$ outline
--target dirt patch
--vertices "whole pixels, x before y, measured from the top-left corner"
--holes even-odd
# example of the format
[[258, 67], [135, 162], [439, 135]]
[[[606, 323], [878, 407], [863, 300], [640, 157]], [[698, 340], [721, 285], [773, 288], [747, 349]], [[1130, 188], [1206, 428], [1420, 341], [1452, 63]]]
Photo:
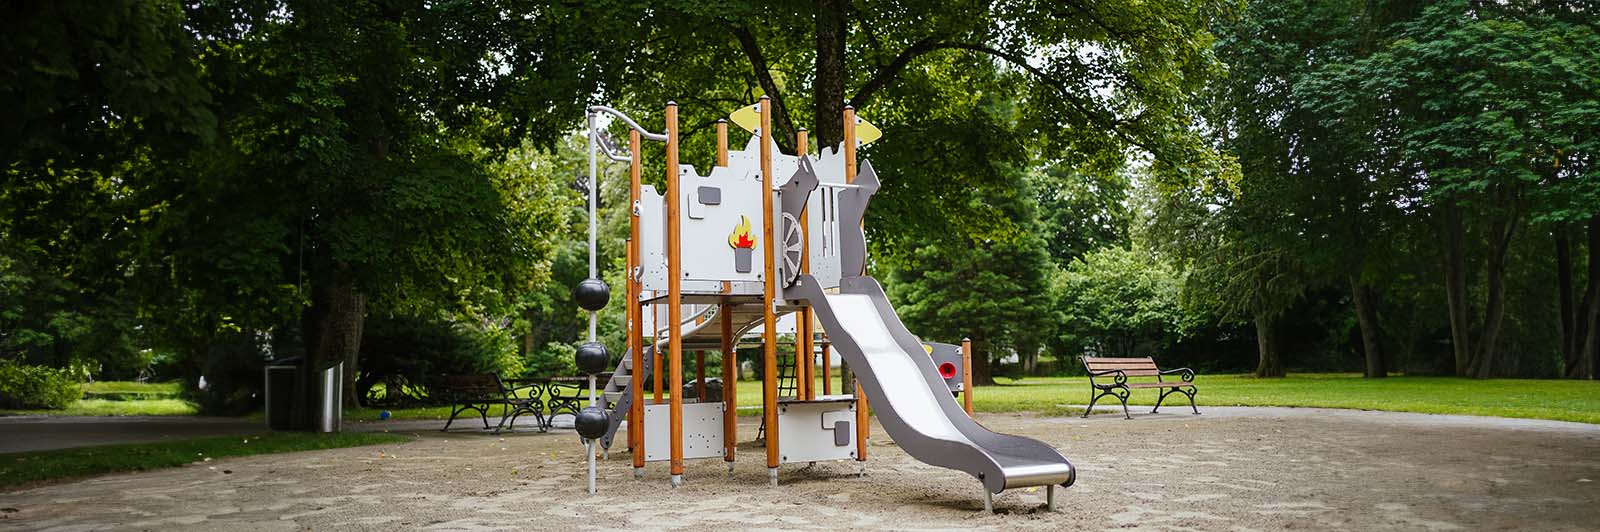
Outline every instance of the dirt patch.
[[[1059, 493], [1060, 510], [1045, 512], [1043, 489], [1009, 491], [996, 497], [997, 514], [983, 514], [980, 485], [968, 476], [912, 461], [875, 426], [866, 477], [857, 476], [855, 463], [820, 463], [812, 467], [784, 466], [780, 488], [768, 488], [760, 449], [746, 444], [732, 476], [721, 461], [690, 462], [684, 488], [669, 488], [665, 464], [650, 464], [645, 481], [635, 481], [625, 453], [601, 463], [600, 494], [585, 494], [581, 445], [571, 432], [502, 435], [418, 433], [419, 440], [404, 444], [222, 460], [179, 469], [105, 477], [5, 494], [0, 529], [500, 530], [629, 528], [650, 530], [771, 529], [911, 529], [1328, 530], [1474, 530], [1497, 529], [1592, 530], [1600, 511], [1600, 427], [1567, 423], [1307, 409], [1209, 409], [1207, 415], [1097, 416], [1089, 419], [980, 414], [980, 421], [996, 430], [1032, 436], [1053, 443], [1080, 468], [1078, 485]], [[745, 423], [741, 434], [750, 438], [755, 427]]]

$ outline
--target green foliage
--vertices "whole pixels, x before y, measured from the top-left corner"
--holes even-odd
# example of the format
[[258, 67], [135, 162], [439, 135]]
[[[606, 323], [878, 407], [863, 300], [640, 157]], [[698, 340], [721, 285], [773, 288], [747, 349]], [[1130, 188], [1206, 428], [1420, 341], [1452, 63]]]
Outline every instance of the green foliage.
[[519, 358], [509, 330], [496, 323], [484, 323], [450, 319], [397, 316], [374, 316], [368, 318], [361, 349], [360, 374], [356, 381], [360, 393], [367, 396], [374, 386], [384, 386], [383, 399], [390, 404], [405, 401], [394, 393], [423, 392], [438, 376], [485, 373], [510, 377], [522, 375], [525, 370], [524, 361]]
[[1117, 246], [1099, 248], [1076, 260], [1065, 270], [1058, 273], [1052, 281], [1059, 334], [1051, 343], [1051, 350], [1060, 358], [1087, 351], [1103, 356], [1147, 356], [1164, 351], [1196, 325], [1197, 319], [1183, 308], [1179, 299], [1183, 281], [1182, 276], [1146, 252]]
[[973, 202], [988, 200], [991, 207], [1010, 215], [1008, 219], [1022, 230], [1002, 238], [944, 244], [944, 239], [935, 239], [902, 255], [877, 258], [869, 270], [879, 264], [889, 268], [887, 289], [898, 313], [911, 329], [929, 340], [951, 342], [970, 337], [975, 349], [974, 380], [986, 383], [992, 378], [992, 366], [1013, 352], [1019, 356], [1023, 370], [1032, 370], [1039, 352], [1053, 333], [1054, 321], [1050, 313], [1049, 274], [1053, 267], [1037, 228], [1032, 200], [1019, 174], [1010, 172], [1017, 189], [1005, 196], [969, 199]]
[[81, 397], [80, 384], [67, 371], [45, 367], [20, 364], [13, 361], [0, 360], [0, 409], [59, 409], [67, 407]]

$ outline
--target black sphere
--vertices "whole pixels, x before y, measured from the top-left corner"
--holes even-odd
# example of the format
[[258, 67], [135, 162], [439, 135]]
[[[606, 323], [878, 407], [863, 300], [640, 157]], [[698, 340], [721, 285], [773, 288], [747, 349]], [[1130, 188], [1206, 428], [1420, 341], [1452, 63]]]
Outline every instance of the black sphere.
[[580, 372], [587, 374], [597, 374], [604, 371], [609, 362], [609, 354], [607, 349], [603, 344], [596, 342], [587, 342], [578, 347], [575, 354], [575, 363]]
[[610, 421], [608, 412], [598, 407], [586, 407], [578, 413], [574, 422], [574, 426], [581, 437], [588, 439], [597, 439], [604, 435], [608, 429]]
[[581, 308], [590, 311], [599, 311], [607, 305], [610, 296], [609, 287], [603, 280], [593, 278], [583, 280], [576, 286], [573, 292], [573, 297]]

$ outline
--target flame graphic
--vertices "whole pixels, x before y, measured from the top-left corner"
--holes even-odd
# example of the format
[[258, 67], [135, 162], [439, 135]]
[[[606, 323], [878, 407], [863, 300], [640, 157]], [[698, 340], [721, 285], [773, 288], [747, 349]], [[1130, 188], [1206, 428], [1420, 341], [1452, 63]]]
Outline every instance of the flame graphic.
[[748, 249], [755, 247], [755, 241], [751, 234], [749, 221], [747, 217], [741, 215], [741, 223], [735, 227], [734, 231], [729, 236], [729, 243], [731, 247]]

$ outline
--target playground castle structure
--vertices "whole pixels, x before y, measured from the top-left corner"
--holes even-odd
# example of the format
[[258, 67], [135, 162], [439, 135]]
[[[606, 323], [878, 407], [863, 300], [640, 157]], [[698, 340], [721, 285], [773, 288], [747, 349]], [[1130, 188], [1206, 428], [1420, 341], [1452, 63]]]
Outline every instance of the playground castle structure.
[[[666, 104], [664, 133], [651, 133], [625, 114], [602, 105], [589, 108], [591, 275], [574, 292], [581, 306], [591, 311], [589, 342], [577, 349], [578, 366], [590, 376], [590, 403], [575, 423], [587, 447], [590, 493], [595, 491], [595, 454], [610, 447], [623, 429], [636, 478], [643, 478], [647, 461], [669, 461], [672, 486], [682, 485], [685, 460], [720, 458], [734, 468], [738, 427], [735, 345], [741, 337], [760, 326], [765, 460], [770, 484], [777, 485], [780, 465], [852, 459], [866, 472], [869, 397], [887, 433], [909, 454], [923, 462], [969, 473], [983, 483], [985, 508], [992, 510], [992, 496], [1006, 489], [1047, 485], [1047, 506], [1054, 509], [1054, 487], [1072, 485], [1076, 470], [1058, 451], [1039, 441], [991, 432], [971, 419], [970, 347], [922, 341], [905, 329], [878, 283], [866, 273], [867, 250], [862, 216], [881, 182], [869, 161], [857, 167], [857, 149], [881, 136], [880, 130], [844, 109], [844, 142], [810, 155], [805, 129], [798, 132], [796, 155], [781, 154], [771, 130], [771, 104], [766, 97], [729, 117], [752, 135], [742, 151], [728, 150], [728, 119], [716, 123], [716, 162], [704, 176], [679, 161], [678, 106]], [[597, 278], [593, 255], [598, 155], [629, 164], [630, 231], [626, 255], [625, 294], [628, 349], [598, 396], [595, 376], [610, 363], [605, 348], [595, 341], [594, 315], [609, 297], [609, 289]], [[782, 397], [776, 332], [779, 315], [795, 314], [794, 386]], [[665, 194], [641, 182], [641, 143], [646, 140], [665, 143]], [[722, 351], [722, 400], [705, 402], [704, 350]], [[856, 375], [853, 393], [830, 393], [829, 344]], [[627, 152], [609, 146], [599, 124], [608, 115], [628, 127]], [[697, 352], [697, 394], [684, 393], [684, 352]], [[817, 321], [824, 332], [821, 394], [816, 389]], [[649, 401], [643, 384], [653, 384]]]

